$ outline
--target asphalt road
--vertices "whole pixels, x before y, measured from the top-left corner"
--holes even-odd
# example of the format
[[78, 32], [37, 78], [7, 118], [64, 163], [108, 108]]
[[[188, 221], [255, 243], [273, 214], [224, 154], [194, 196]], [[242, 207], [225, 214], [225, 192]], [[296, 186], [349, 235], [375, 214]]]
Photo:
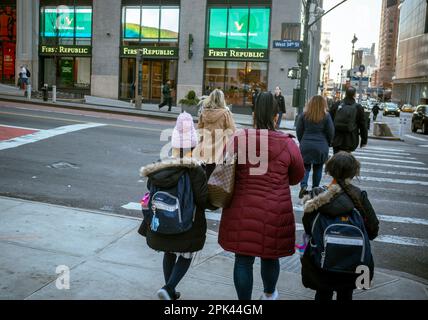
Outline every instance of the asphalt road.
[[[146, 190], [146, 181], [139, 176], [139, 167], [159, 159], [159, 149], [168, 142], [159, 140], [162, 130], [173, 128], [174, 122], [146, 118], [114, 115], [29, 105], [0, 101], [0, 132], [8, 132], [22, 128], [38, 130], [42, 135], [51, 134], [53, 136], [34, 142], [5, 148], [5, 142], [0, 141], [0, 195], [20, 198], [118, 214], [140, 216], [140, 212], [135, 210], [141, 196]], [[381, 216], [380, 238], [372, 244], [377, 267], [405, 272], [428, 279], [428, 140], [428, 136], [410, 133], [410, 122], [403, 135], [405, 142], [375, 140], [370, 138], [368, 148], [359, 150], [355, 153], [362, 163], [361, 179], [357, 184], [367, 191], [377, 214]], [[300, 187], [294, 186], [292, 191], [295, 208], [296, 222], [301, 222], [302, 213], [297, 195]], [[218, 230], [218, 215], [209, 212], [209, 229]], [[391, 117], [379, 118], [394, 127], [400, 119]], [[77, 125], [87, 125], [89, 122], [103, 125], [79, 129], [69, 129]], [[65, 132], [57, 136], [58, 127]], [[323, 181], [328, 184], [329, 178], [324, 176]], [[298, 231], [299, 238], [303, 231]]]

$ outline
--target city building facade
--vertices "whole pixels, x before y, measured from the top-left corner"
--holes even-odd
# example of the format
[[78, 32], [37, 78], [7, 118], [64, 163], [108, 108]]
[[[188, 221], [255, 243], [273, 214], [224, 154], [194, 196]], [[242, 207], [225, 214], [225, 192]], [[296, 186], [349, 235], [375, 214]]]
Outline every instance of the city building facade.
[[397, 58], [394, 83], [392, 95], [393, 100], [402, 103], [409, 103], [413, 105], [428, 104], [428, 0], [405, 0], [400, 7], [400, 24], [399, 29]]
[[379, 64], [376, 87], [387, 89], [392, 89], [392, 81], [395, 72], [396, 56], [399, 19], [399, 11], [398, 7], [401, 2], [398, 0], [383, 0], [382, 3], [381, 20], [379, 44]]
[[[39, 89], [46, 84], [50, 87], [55, 84], [58, 90], [71, 92], [81, 96], [86, 95], [129, 101], [135, 99], [136, 89], [142, 94], [144, 103], [159, 103], [162, 98], [162, 87], [167, 81], [171, 81], [173, 99], [175, 104], [192, 89], [200, 96], [216, 88], [224, 90], [228, 103], [233, 105], [234, 112], [249, 113], [253, 89], [273, 91], [276, 86], [280, 86], [285, 97], [290, 117], [294, 116], [291, 106], [293, 91], [297, 86], [297, 80], [288, 79], [288, 69], [297, 65], [301, 36], [302, 2], [289, 0], [68, 0], [10, 1], [12, 10], [16, 7], [17, 19], [16, 54], [12, 79], [16, 82], [19, 65], [27, 65], [32, 73], [31, 81], [34, 89]], [[316, 93], [320, 71], [319, 52], [314, 45], [311, 55], [311, 69], [315, 70], [308, 84], [308, 96]], [[320, 28], [312, 33], [319, 50]], [[142, 54], [142, 63], [137, 66], [137, 52]], [[8, 47], [1, 36], [1, 47]], [[140, 80], [136, 88], [137, 76]]]

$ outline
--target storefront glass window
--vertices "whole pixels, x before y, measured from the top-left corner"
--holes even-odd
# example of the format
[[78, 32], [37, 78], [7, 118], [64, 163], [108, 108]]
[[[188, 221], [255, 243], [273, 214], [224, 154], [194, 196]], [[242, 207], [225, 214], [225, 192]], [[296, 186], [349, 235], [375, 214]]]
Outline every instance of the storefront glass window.
[[15, 83], [15, 59], [16, 37], [16, 9], [15, 4], [11, 1], [3, 1], [0, 5], [0, 82], [11, 83]]
[[210, 8], [209, 13], [208, 48], [217, 48], [268, 49], [270, 17], [270, 8], [246, 7], [244, 8]]
[[122, 11], [123, 29], [122, 35], [124, 41], [138, 41], [155, 43], [158, 42], [178, 42], [179, 22], [179, 7], [175, 6], [124, 6]]
[[205, 95], [217, 88], [224, 90], [227, 104], [231, 104], [235, 107], [234, 112], [243, 113], [247, 113], [251, 112], [250, 107], [252, 103], [252, 91], [257, 88], [262, 91], [267, 91], [267, 62], [226, 61], [214, 61], [208, 60], [205, 64], [205, 79], [204, 83]]
[[75, 44], [86, 45], [90, 45], [92, 34], [92, 8], [89, 6], [73, 6], [60, 5], [56, 6], [47, 6], [41, 7], [41, 36], [43, 44], [56, 44], [71, 45]]
[[42, 87], [45, 83], [51, 86], [56, 84], [59, 89], [89, 89], [90, 83], [91, 58], [87, 57], [46, 57], [42, 59], [43, 67], [43, 80], [41, 84]]

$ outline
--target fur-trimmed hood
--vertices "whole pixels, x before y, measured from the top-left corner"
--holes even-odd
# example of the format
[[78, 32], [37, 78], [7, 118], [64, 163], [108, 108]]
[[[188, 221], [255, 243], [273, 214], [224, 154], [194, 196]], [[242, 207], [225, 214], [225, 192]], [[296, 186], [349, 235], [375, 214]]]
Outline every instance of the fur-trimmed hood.
[[351, 199], [347, 194], [343, 192], [342, 188], [337, 184], [333, 184], [328, 187], [316, 188], [312, 190], [310, 194], [305, 196], [303, 200], [304, 213], [308, 213], [313, 212], [317, 210], [328, 215], [333, 216], [338, 216], [346, 214], [352, 211], [355, 207]]
[[150, 164], [140, 168], [140, 176], [145, 177], [164, 169], [171, 168], [191, 168], [203, 165], [203, 162], [197, 159], [188, 157], [180, 158], [175, 158], [171, 157], [173, 158], [164, 159], [160, 161]]

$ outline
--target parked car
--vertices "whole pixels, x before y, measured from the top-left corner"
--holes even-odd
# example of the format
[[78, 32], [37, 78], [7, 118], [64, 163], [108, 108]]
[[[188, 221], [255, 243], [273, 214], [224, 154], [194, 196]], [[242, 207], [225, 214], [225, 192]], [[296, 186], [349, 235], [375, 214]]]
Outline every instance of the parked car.
[[408, 112], [410, 113], [415, 111], [413, 110], [415, 110], [413, 106], [409, 104], [405, 104], [401, 107], [401, 111], [404, 112]]
[[424, 134], [428, 134], [428, 105], [419, 105], [414, 112], [412, 117], [411, 128], [412, 132], [417, 132], [418, 129], [421, 129]]
[[391, 114], [396, 116], [397, 117], [401, 116], [400, 115], [400, 110], [397, 104], [389, 102], [387, 103], [385, 103], [383, 110], [383, 116], [391, 115]]

